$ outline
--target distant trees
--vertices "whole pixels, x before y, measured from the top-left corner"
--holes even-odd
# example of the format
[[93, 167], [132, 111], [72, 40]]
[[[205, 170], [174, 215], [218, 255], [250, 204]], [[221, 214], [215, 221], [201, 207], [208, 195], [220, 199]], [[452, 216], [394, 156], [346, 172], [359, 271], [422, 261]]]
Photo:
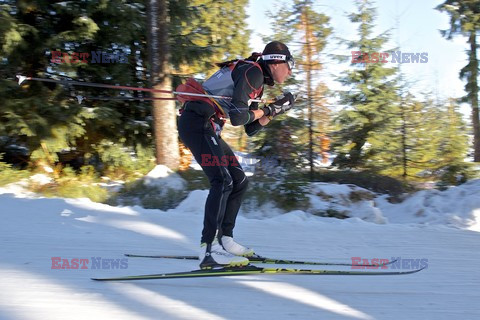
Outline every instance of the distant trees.
[[[341, 167], [360, 168], [368, 168], [372, 157], [382, 151], [385, 141], [378, 136], [385, 135], [387, 129], [397, 116], [398, 110], [398, 97], [396, 93], [396, 83], [393, 77], [396, 70], [387, 66], [383, 63], [351, 63], [352, 68], [339, 77], [339, 81], [348, 89], [340, 94], [340, 104], [346, 106], [335, 118], [335, 123], [338, 129], [335, 133], [333, 139], [333, 147], [337, 155], [333, 163]], [[383, 47], [387, 41], [387, 34], [373, 36], [375, 9], [369, 0], [357, 0], [356, 3], [358, 11], [350, 14], [349, 17], [352, 23], [358, 24], [358, 40], [347, 41], [348, 48], [353, 51], [359, 51], [363, 54], [383, 52]], [[365, 59], [358, 57], [359, 62]]]
[[349, 15], [351, 21], [358, 24], [358, 40], [346, 41], [348, 48], [359, 53], [351, 58], [357, 60], [351, 64], [352, 68], [338, 79], [348, 89], [340, 93], [341, 104], [345, 106], [334, 118], [336, 129], [333, 135], [333, 148], [336, 156], [332, 164], [345, 168], [363, 169], [390, 176], [411, 180], [435, 179], [440, 176], [445, 169], [455, 163], [462, 162], [466, 156], [467, 148], [467, 137], [465, 133], [465, 126], [455, 101], [450, 99], [448, 105], [434, 104], [428, 96], [415, 97], [411, 94], [403, 94], [406, 90], [401, 87], [406, 85], [398, 76], [399, 69], [390, 67], [378, 61], [362, 62], [371, 59], [362, 55], [384, 52], [388, 34], [373, 35], [375, 16], [375, 10], [370, 0], [356, 0], [357, 11]]
[[[53, 165], [59, 160], [79, 159], [84, 163], [100, 163], [99, 168], [118, 165], [128, 157], [152, 157], [155, 144], [157, 162], [177, 169], [179, 159], [176, 128], [176, 105], [170, 101], [148, 101], [94, 100], [87, 97], [144, 97], [146, 93], [34, 82], [29, 82], [19, 87], [15, 81], [15, 74], [21, 74], [56, 79], [73, 79], [81, 81], [171, 89], [187, 77], [194, 76], [205, 78], [216, 70], [215, 62], [250, 56], [248, 43], [250, 34], [245, 20], [247, 0], [221, 1], [208, 0], [68, 1], [61, 2], [0, 0], [0, 73], [4, 76], [0, 81], [0, 153], [5, 152], [7, 146], [16, 146], [28, 154], [30, 166]], [[371, 171], [408, 180], [437, 178], [445, 173], [461, 170], [467, 150], [467, 127], [458, 111], [458, 100], [433, 103], [429, 96], [415, 97], [400, 89], [404, 84], [397, 78], [398, 70], [385, 63], [352, 63], [337, 79], [347, 90], [332, 92], [320, 76], [325, 58], [325, 48], [331, 39], [332, 30], [328, 16], [320, 12], [312, 0], [292, 0], [287, 6], [273, 12], [274, 32], [265, 42], [275, 39], [288, 44], [296, 60], [295, 76], [283, 85], [268, 88], [265, 96], [274, 97], [287, 87], [298, 96], [294, 110], [277, 118], [250, 143], [240, 131], [226, 131], [224, 137], [257, 154], [274, 161], [269, 163], [278, 173], [278, 179], [293, 197], [298, 190], [287, 189], [298, 176], [312, 181], [318, 163], [334, 156], [333, 164], [340, 168]], [[456, 1], [448, 0], [436, 8], [451, 15], [451, 28], [442, 33], [448, 38], [461, 34], [467, 36], [470, 45], [469, 64], [461, 70], [460, 76], [467, 80], [465, 100], [471, 104], [475, 162], [480, 160], [480, 136], [478, 120], [478, 62], [476, 57], [479, 0]], [[349, 15], [351, 23], [358, 27], [357, 39], [345, 41], [349, 52], [358, 51], [357, 61], [363, 61], [363, 53], [385, 52], [387, 33], [378, 35], [373, 32], [377, 12], [370, 0], [355, 0], [357, 10]], [[125, 56], [128, 63], [86, 63], [71, 61], [60, 63], [52, 58], [53, 50], [64, 54], [100, 52]], [[329, 110], [326, 97], [330, 94], [338, 94], [341, 110]], [[78, 94], [88, 98], [80, 105], [75, 98]]]
[[477, 54], [478, 43], [476, 37], [480, 29], [480, 0], [447, 0], [444, 2], [435, 8], [442, 12], [446, 12], [450, 17], [450, 29], [441, 31], [442, 35], [448, 39], [452, 39], [456, 35], [462, 35], [467, 37], [469, 46], [468, 55], [468, 63], [460, 72], [460, 78], [466, 80], [465, 90], [467, 93], [462, 102], [468, 102], [471, 106], [471, 117], [473, 133], [474, 162], [480, 162], [480, 126], [478, 93], [479, 89], [478, 80], [478, 70], [479, 66]]
[[[0, 3], [0, 16], [2, 20], [0, 28], [0, 73], [5, 76], [0, 81], [0, 154], [8, 144], [26, 147], [31, 165], [54, 164], [60, 155], [83, 160], [102, 158], [98, 153], [111, 149], [112, 144], [128, 153], [135, 154], [139, 145], [153, 145], [152, 115], [155, 115], [157, 162], [176, 168], [178, 155], [175, 106], [171, 102], [155, 103], [152, 113], [150, 101], [111, 101], [88, 99], [79, 104], [74, 96], [97, 97], [146, 97], [143, 93], [30, 82], [20, 87], [15, 82], [15, 75], [20, 74], [57, 79], [72, 79], [82, 81], [146, 87], [152, 85], [167, 90], [179, 82], [178, 76], [186, 77], [195, 73], [207, 74], [214, 68], [214, 63], [228, 58], [247, 55], [249, 34], [244, 21], [246, 0], [224, 1], [209, 1], [187, 0], [178, 1], [154, 0], [90, 2], [67, 1], [63, 2], [5, 0]], [[87, 59], [89, 63], [71, 61], [60, 63], [52, 61], [52, 51], [59, 51], [64, 54], [100, 52], [125, 56], [129, 63], [91, 63], [91, 57]], [[147, 20], [147, 7], [152, 5], [156, 8]], [[149, 33], [155, 37], [146, 37]], [[146, 47], [151, 44], [151, 51]]]

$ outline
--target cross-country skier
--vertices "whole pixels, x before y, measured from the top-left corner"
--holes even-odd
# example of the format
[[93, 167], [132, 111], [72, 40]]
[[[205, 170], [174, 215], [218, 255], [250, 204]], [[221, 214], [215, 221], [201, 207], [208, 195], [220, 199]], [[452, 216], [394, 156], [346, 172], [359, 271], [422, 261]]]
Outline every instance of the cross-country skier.
[[201, 85], [193, 79], [178, 87], [176, 91], [231, 97], [231, 99], [214, 99], [210, 97], [182, 96], [177, 97], [184, 103], [178, 125], [178, 129], [181, 140], [190, 150], [210, 181], [210, 190], [205, 204], [204, 223], [201, 240], [200, 267], [205, 268], [216, 266], [239, 266], [248, 264], [248, 256], [254, 255], [254, 250], [237, 243], [233, 238], [233, 231], [237, 215], [248, 184], [247, 178], [230, 147], [221, 137], [222, 127], [228, 117], [233, 126], [243, 125], [248, 136], [256, 134], [275, 117], [292, 108], [295, 98], [290, 92], [285, 93], [274, 102], [259, 108], [258, 103], [249, 103], [249, 99], [255, 99], [262, 96], [265, 83], [271, 87], [276, 83], [283, 83], [292, 73], [294, 60], [287, 46], [280, 42], [274, 41], [267, 44], [262, 53], [255, 53], [245, 60], [233, 60], [216, 64], [221, 68]]

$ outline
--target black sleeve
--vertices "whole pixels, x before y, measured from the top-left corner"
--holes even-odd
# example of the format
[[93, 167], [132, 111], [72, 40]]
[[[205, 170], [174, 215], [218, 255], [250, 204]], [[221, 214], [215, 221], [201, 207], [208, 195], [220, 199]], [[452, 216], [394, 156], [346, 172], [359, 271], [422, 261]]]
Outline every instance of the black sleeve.
[[257, 110], [260, 108], [258, 107], [259, 103], [257, 102], [252, 102], [250, 105], [249, 109], [252, 110]]
[[231, 123], [234, 126], [245, 125], [253, 122], [254, 116], [253, 112], [251, 112], [248, 105], [248, 101], [261, 94], [263, 87], [264, 78], [262, 70], [256, 65], [245, 63], [235, 68], [232, 73], [232, 78], [234, 82], [234, 88], [232, 102], [235, 107], [231, 109], [229, 114]]
[[257, 120], [245, 125], [245, 131], [248, 136], [253, 136], [264, 128], [260, 123], [259, 120]]
[[[256, 120], [252, 122], [245, 125], [244, 127], [245, 131], [248, 136], [252, 136], [256, 134], [264, 128], [259, 122], [259, 120]], [[255, 102], [250, 105], [250, 110], [258, 110], [258, 107], [259, 103], [257, 102]]]

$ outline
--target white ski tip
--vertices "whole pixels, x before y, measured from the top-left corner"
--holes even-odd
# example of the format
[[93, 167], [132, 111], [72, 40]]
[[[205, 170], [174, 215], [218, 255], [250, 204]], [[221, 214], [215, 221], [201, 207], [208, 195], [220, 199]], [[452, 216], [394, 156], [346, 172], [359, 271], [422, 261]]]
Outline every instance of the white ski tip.
[[25, 76], [19, 75], [15, 76], [18, 78], [18, 84], [21, 85], [26, 79], [27, 81], [27, 77]]

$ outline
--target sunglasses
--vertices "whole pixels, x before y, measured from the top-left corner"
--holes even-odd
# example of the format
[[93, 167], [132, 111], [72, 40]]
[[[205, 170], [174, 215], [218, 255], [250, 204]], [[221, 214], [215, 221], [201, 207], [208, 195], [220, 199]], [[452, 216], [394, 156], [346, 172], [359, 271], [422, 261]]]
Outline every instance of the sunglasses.
[[269, 61], [274, 60], [274, 62], [269, 62], [276, 64], [286, 62], [290, 71], [294, 68], [295, 64], [295, 62], [292, 56], [288, 56], [281, 54], [269, 54], [267, 55], [262, 55], [262, 59], [266, 61], [271, 60]]
[[295, 64], [295, 62], [293, 58], [294, 57], [288, 56], [286, 62], [288, 67], [290, 71], [294, 68]]

